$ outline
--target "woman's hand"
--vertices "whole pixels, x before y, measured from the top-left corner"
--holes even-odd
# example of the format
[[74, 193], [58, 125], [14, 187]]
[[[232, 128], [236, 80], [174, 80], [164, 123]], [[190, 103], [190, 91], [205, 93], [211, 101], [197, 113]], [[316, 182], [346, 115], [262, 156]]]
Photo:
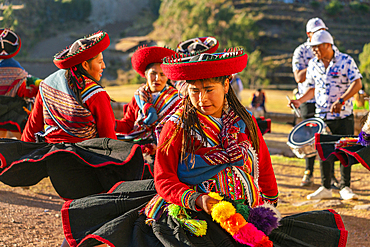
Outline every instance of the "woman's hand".
[[220, 201], [213, 198], [208, 195], [202, 195], [198, 197], [196, 201], [196, 205], [201, 208], [207, 213], [210, 214], [212, 209], [213, 205], [218, 203]]

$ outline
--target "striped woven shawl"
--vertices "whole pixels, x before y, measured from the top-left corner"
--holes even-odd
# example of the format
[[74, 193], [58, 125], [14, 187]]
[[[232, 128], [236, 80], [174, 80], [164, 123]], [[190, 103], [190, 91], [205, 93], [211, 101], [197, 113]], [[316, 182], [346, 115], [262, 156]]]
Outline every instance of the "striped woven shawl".
[[[70, 88], [65, 77], [65, 70], [60, 70], [47, 77], [40, 85], [40, 92], [44, 107], [44, 113], [45, 131], [53, 127], [52, 129], [60, 128], [72, 136], [82, 138], [88, 139], [96, 137], [98, 135], [95, 121], [93, 116], [89, 110], [79, 104], [74, 93]], [[82, 93], [82, 100], [85, 101], [94, 94], [102, 90], [102, 87], [84, 76], [86, 82], [86, 86]]]

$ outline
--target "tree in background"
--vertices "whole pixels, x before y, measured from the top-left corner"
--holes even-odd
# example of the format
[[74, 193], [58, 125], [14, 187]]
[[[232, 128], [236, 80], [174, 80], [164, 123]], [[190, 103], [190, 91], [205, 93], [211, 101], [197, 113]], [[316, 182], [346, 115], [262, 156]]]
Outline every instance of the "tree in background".
[[362, 81], [365, 86], [366, 91], [368, 91], [370, 86], [370, 43], [364, 45], [362, 53], [359, 54], [360, 66], [359, 68], [361, 73], [363, 76], [363, 77]]
[[261, 52], [258, 50], [256, 50], [251, 53], [250, 54], [248, 58], [248, 64], [247, 66], [243, 71], [239, 73], [239, 75], [242, 79], [243, 83], [244, 86], [248, 88], [255, 88], [253, 89], [259, 88], [262, 86], [266, 86], [270, 83], [266, 76], [267, 74], [267, 67], [263, 65], [262, 57], [261, 56]]
[[[3, 20], [2, 18], [1, 24], [1, 28], [8, 28], [14, 31], [15, 31], [16, 27], [18, 26], [18, 22], [16, 18], [14, 17], [13, 12], [13, 5], [11, 4], [9, 4], [4, 10], [2, 14]], [[0, 1], [0, 3], [3, 7], [4, 2], [5, 1]]]
[[269, 84], [265, 72], [266, 68], [262, 64], [260, 52], [251, 52], [255, 49], [252, 41], [256, 39], [258, 35], [258, 28], [253, 19], [245, 12], [237, 12], [234, 7], [233, 2], [229, 0], [163, 0], [159, 11], [160, 15], [155, 24], [157, 39], [162, 40], [171, 47], [175, 49], [179, 42], [196, 37], [213, 36], [217, 38], [220, 44], [220, 50], [231, 47], [243, 47], [250, 56], [250, 61], [261, 62], [254, 65], [253, 69], [248, 65], [246, 70], [252, 73], [241, 73], [240, 76], [245, 87], [249, 87], [249, 81], [255, 85]]

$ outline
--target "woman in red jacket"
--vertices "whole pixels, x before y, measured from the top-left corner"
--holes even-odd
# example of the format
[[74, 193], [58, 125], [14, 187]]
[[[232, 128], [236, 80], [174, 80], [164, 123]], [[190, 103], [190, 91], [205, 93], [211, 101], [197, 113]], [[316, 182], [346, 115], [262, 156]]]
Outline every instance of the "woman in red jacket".
[[0, 181], [12, 186], [27, 186], [36, 184], [43, 178], [49, 176], [52, 183], [58, 194], [64, 199], [73, 199], [97, 193], [107, 192], [117, 181], [141, 179], [144, 164], [141, 149], [138, 145], [118, 141], [114, 130], [115, 118], [110, 103], [110, 97], [99, 83], [105, 66], [102, 52], [111, 44], [107, 32], [100, 31], [94, 34], [78, 40], [69, 47], [55, 55], [54, 60], [55, 65], [60, 69], [41, 82], [35, 104], [22, 136], [22, 141], [15, 142], [8, 140], [0, 141]]
[[[278, 246], [344, 246], [346, 241], [346, 233], [339, 215], [330, 210], [304, 213], [282, 218], [276, 209], [278, 194], [277, 184], [267, 147], [257, 126], [255, 118], [241, 104], [230, 86], [231, 75], [242, 71], [247, 63], [247, 56], [242, 49], [237, 48], [221, 53], [165, 58], [161, 66], [166, 76], [173, 80], [185, 80], [187, 89], [184, 100], [156, 128], [160, 133], [155, 163], [154, 183], [157, 194], [145, 205], [146, 201], [154, 194], [150, 182], [138, 181], [122, 183], [112, 188], [110, 193], [76, 200], [65, 203], [62, 209], [63, 228], [68, 242], [71, 246], [94, 245], [103, 243], [107, 246], [255, 246], [272, 247], [274, 243]], [[89, 223], [83, 220], [89, 217]]]
[[164, 74], [160, 66], [164, 57], [174, 55], [175, 51], [167, 48], [159, 47], [141, 47], [132, 55], [131, 62], [134, 70], [146, 79], [146, 83], [136, 91], [134, 96], [125, 109], [124, 117], [120, 120], [116, 120], [115, 131], [119, 133], [118, 138], [122, 140], [128, 140], [143, 143], [152, 143], [156, 144], [156, 140], [154, 134], [154, 130], [156, 126], [181, 100], [176, 89], [168, 84], [168, 78]]

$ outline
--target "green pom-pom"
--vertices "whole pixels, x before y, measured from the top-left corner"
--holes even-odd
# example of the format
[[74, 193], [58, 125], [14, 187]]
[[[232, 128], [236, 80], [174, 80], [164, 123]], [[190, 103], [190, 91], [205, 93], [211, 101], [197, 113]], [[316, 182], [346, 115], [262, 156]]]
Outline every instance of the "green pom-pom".
[[177, 219], [181, 211], [181, 207], [175, 204], [170, 204], [168, 207], [168, 214], [173, 217]]
[[247, 220], [249, 216], [249, 212], [250, 210], [249, 206], [242, 204], [236, 204], [236, 209], [237, 213], [241, 214], [244, 218], [245, 219]]

